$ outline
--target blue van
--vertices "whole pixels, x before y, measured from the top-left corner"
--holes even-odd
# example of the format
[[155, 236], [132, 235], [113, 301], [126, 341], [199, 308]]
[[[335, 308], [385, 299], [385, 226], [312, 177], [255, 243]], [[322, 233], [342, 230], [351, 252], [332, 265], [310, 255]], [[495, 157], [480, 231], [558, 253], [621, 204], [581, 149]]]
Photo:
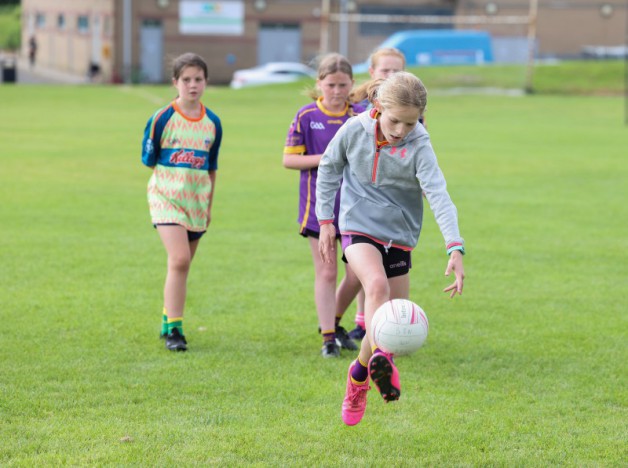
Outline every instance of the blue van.
[[483, 31], [453, 30], [440, 30], [414, 30], [399, 32], [392, 35], [382, 43], [379, 47], [393, 47], [398, 49], [405, 55], [408, 66], [451, 65], [479, 65], [493, 62], [490, 33]]

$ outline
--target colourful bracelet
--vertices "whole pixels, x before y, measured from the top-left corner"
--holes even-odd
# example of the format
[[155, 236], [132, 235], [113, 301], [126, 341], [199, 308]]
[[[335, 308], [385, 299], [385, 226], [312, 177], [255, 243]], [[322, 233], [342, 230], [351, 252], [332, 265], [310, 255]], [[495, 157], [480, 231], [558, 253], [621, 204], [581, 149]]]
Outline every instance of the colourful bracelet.
[[447, 250], [447, 255], [449, 255], [454, 251], [459, 251], [463, 254], [461, 255], [465, 255], [465, 251], [464, 246], [460, 245], [456, 245], [449, 247]]

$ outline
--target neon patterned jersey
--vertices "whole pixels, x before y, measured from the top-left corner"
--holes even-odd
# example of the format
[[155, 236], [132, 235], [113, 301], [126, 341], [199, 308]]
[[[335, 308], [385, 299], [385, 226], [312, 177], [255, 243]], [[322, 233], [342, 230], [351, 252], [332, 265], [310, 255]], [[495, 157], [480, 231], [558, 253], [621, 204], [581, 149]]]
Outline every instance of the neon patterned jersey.
[[[324, 153], [328, 144], [335, 135], [338, 130], [349, 118], [360, 113], [364, 110], [361, 106], [347, 104], [341, 112], [331, 112], [322, 105], [322, 96], [318, 100], [303, 107], [299, 110], [291, 124], [284, 147], [284, 154], [301, 154], [305, 157]], [[315, 232], [320, 232], [318, 221], [315, 215], [317, 168], [300, 170], [299, 216], [300, 232], [303, 233], [306, 229]], [[336, 201], [336, 213], [338, 216], [339, 202], [339, 192]]]
[[174, 102], [158, 110], [149, 120], [144, 133], [142, 155], [142, 164], [155, 169], [148, 183], [148, 201], [153, 224], [178, 224], [193, 232], [201, 232], [207, 229], [208, 220], [207, 215], [212, 187], [208, 172], [217, 170], [217, 159], [222, 136], [222, 129], [219, 117], [202, 105], [201, 117], [197, 118], [186, 117]]

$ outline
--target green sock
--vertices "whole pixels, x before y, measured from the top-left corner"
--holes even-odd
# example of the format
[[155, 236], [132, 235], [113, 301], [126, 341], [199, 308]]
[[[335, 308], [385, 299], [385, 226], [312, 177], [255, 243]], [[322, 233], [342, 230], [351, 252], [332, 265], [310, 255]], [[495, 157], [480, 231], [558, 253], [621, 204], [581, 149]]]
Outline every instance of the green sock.
[[184, 335], [182, 325], [183, 318], [182, 316], [180, 317], [171, 317], [167, 318], [167, 332], [168, 334], [172, 333], [175, 328], [179, 328], [178, 329], [181, 335]]
[[168, 321], [167, 312], [165, 308], [163, 310], [162, 316], [161, 335], [166, 335], [168, 332]]

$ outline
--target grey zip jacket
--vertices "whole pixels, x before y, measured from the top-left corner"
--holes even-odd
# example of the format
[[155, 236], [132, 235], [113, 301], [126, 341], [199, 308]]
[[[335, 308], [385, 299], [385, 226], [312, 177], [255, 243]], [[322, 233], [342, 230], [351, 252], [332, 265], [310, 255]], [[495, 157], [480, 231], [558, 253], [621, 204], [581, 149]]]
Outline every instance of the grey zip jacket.
[[464, 240], [460, 237], [456, 208], [447, 192], [445, 179], [439, 167], [426, 130], [419, 122], [398, 146], [385, 145], [378, 150], [376, 130], [377, 120], [365, 111], [345, 123], [330, 142], [320, 162], [316, 190], [316, 215], [321, 225], [334, 219], [334, 203], [337, 190], [341, 188], [341, 200], [339, 218], [339, 227], [341, 234], [365, 235], [383, 245], [411, 251], [418, 242], [422, 226], [423, 204], [422, 192], [424, 192], [443, 236], [449, 254], [452, 248], [464, 251]]

